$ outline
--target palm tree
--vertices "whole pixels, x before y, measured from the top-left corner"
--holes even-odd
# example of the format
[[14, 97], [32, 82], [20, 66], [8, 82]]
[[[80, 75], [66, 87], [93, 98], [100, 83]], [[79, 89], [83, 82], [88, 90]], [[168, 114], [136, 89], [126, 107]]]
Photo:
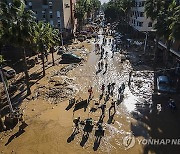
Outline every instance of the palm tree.
[[79, 28], [78, 26], [79, 32], [82, 28], [83, 19], [86, 11], [86, 10], [84, 6], [85, 0], [80, 0], [76, 2], [74, 13], [75, 18], [77, 18], [79, 25], [78, 23]]
[[[176, 0], [171, 1], [161, 0], [156, 0], [150, 1], [152, 0], [147, 0], [146, 3], [145, 12], [146, 10], [146, 15], [156, 22], [154, 27], [156, 30], [156, 40], [155, 59], [155, 63], [157, 59], [157, 54], [159, 38], [162, 37], [166, 40], [167, 50], [166, 48], [165, 57], [164, 55], [165, 66], [167, 66], [168, 58], [168, 54], [170, 50], [170, 46], [173, 38], [174, 37], [178, 38], [176, 34], [174, 33], [174, 29], [177, 33], [179, 30], [179, 22], [178, 20], [180, 19], [179, 17], [180, 15], [177, 13], [180, 13], [179, 8], [179, 7], [176, 2]], [[178, 32], [177, 34], [179, 34]], [[172, 16], [173, 15], [175, 16]]]
[[58, 45], [60, 43], [60, 39], [59, 34], [60, 34], [59, 29], [53, 29], [51, 33], [50, 45], [50, 49], [52, 56], [52, 61], [53, 67], [55, 65], [54, 58], [54, 46]]
[[50, 47], [50, 45], [53, 41], [52, 32], [52, 28], [50, 24], [48, 23], [39, 22], [39, 23], [35, 25], [35, 33], [34, 31], [36, 40], [35, 43], [36, 41], [36, 47], [39, 53], [41, 53], [41, 57], [43, 66], [43, 76], [45, 76], [45, 63], [44, 58], [46, 53], [47, 55], [47, 52]]
[[91, 12], [93, 13], [93, 19], [94, 17], [97, 13], [98, 10], [100, 9], [101, 3], [99, 0], [91, 0], [92, 10]]
[[87, 18], [90, 18], [91, 17], [92, 7], [93, 7], [92, 4], [92, 0], [85, 0], [84, 3], [84, 7], [87, 14]]
[[180, 5], [176, 3], [178, 2], [174, 1], [170, 7], [170, 9], [172, 12], [172, 16], [170, 17], [171, 21], [171, 23], [169, 27], [170, 31], [171, 31], [170, 38], [170, 39], [174, 41], [175, 40], [180, 40]]
[[11, 6], [6, 0], [3, 0], [2, 4], [1, 2], [1, 22], [3, 29], [4, 33], [2, 37], [3, 40], [7, 39], [2, 43], [6, 44], [10, 44], [21, 49], [23, 57], [24, 66], [25, 80], [27, 88], [27, 95], [30, 95], [31, 93], [29, 81], [29, 75], [27, 66], [26, 55], [26, 47], [33, 42], [32, 28], [33, 26], [32, 25], [34, 22], [35, 16], [34, 18], [34, 13], [31, 11], [27, 11], [24, 9], [25, 7], [24, 1], [22, 0], [14, 0], [11, 4]]
[[[159, 19], [161, 18], [157, 18], [159, 13], [160, 13], [160, 12], [162, 8], [163, 1], [161, 0], [146, 0], [145, 4], [145, 8], [146, 16], [151, 18], [152, 21], [157, 23], [155, 24], [158, 25], [159, 25], [159, 21], [160, 23]], [[156, 34], [156, 38], [155, 47], [154, 58], [154, 62], [158, 61], [157, 60], [157, 56], [158, 48], [159, 36], [157, 32]]]

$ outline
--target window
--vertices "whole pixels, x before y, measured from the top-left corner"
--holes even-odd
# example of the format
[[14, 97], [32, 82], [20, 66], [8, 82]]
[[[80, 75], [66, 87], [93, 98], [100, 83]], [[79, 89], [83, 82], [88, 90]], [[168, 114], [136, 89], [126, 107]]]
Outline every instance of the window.
[[59, 29], [61, 26], [61, 22], [62, 21], [58, 20], [58, 25]]
[[145, 5], [145, 1], [142, 1], [141, 4], [142, 7], [146, 6]]
[[53, 20], [50, 20], [50, 23], [53, 27]]
[[42, 17], [45, 18], [46, 16], [45, 15], [45, 11], [42, 11]]
[[145, 3], [145, 1], [141, 1], [140, 3], [139, 1], [139, 7], [144, 7]]
[[66, 3], [65, 6], [65, 8], [69, 8], [70, 7], [68, 3]]
[[57, 11], [57, 18], [60, 18], [60, 11]]
[[52, 2], [49, 2], [49, 9], [52, 9]]
[[152, 27], [152, 22], [149, 22], [148, 25], [148, 27]]
[[144, 17], [144, 12], [140, 12], [140, 17]]
[[53, 17], [52, 11], [49, 11], [50, 18], [54, 18]]
[[139, 22], [139, 27], [143, 27], [143, 22]]

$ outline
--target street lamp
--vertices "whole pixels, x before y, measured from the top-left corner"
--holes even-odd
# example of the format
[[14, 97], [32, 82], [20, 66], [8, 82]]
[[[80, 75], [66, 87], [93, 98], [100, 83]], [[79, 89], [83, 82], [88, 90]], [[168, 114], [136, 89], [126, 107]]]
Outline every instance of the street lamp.
[[145, 32], [146, 36], [145, 38], [144, 51], [144, 55], [146, 51], [147, 42], [148, 36], [148, 32]]

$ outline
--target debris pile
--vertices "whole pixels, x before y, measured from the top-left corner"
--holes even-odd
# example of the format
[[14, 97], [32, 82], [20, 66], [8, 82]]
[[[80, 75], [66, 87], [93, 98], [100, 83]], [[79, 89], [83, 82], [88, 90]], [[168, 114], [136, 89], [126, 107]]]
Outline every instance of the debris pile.
[[67, 75], [68, 72], [73, 69], [77, 67], [79, 64], [70, 64], [64, 67], [59, 70], [55, 70], [52, 72], [52, 76], [61, 75]]
[[132, 83], [131, 85], [131, 89], [134, 95], [139, 96], [141, 98], [143, 98], [150, 103], [153, 100], [151, 100], [153, 92], [154, 84], [154, 74], [153, 72], [137, 71], [132, 74], [131, 83]]
[[63, 101], [69, 98], [70, 97], [74, 96], [78, 91], [78, 90], [75, 84], [74, 83], [74, 79], [72, 78], [67, 77], [66, 75], [68, 71], [73, 69], [76, 65], [69, 65], [65, 67], [58, 71], [54, 70], [51, 74], [48, 80], [48, 84], [46, 85], [39, 85], [35, 90], [35, 94], [33, 98], [35, 99], [37, 98], [45, 100], [55, 104]]

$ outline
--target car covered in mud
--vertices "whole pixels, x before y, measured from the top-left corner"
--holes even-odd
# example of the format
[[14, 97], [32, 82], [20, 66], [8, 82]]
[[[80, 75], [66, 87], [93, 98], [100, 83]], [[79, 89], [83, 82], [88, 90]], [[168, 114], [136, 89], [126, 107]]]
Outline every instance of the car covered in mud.
[[16, 75], [16, 71], [12, 68], [8, 66], [7, 66], [2, 69], [4, 73], [4, 75], [7, 76], [5, 77], [9, 79], [14, 77]]
[[170, 81], [168, 77], [163, 75], [164, 76], [158, 76], [157, 79], [157, 88], [158, 92], [163, 93], [175, 93], [176, 92], [175, 89], [173, 89], [170, 85]]
[[70, 53], [64, 53], [62, 56], [62, 60], [68, 62], [74, 62], [78, 63], [81, 62], [82, 58], [74, 54]]

